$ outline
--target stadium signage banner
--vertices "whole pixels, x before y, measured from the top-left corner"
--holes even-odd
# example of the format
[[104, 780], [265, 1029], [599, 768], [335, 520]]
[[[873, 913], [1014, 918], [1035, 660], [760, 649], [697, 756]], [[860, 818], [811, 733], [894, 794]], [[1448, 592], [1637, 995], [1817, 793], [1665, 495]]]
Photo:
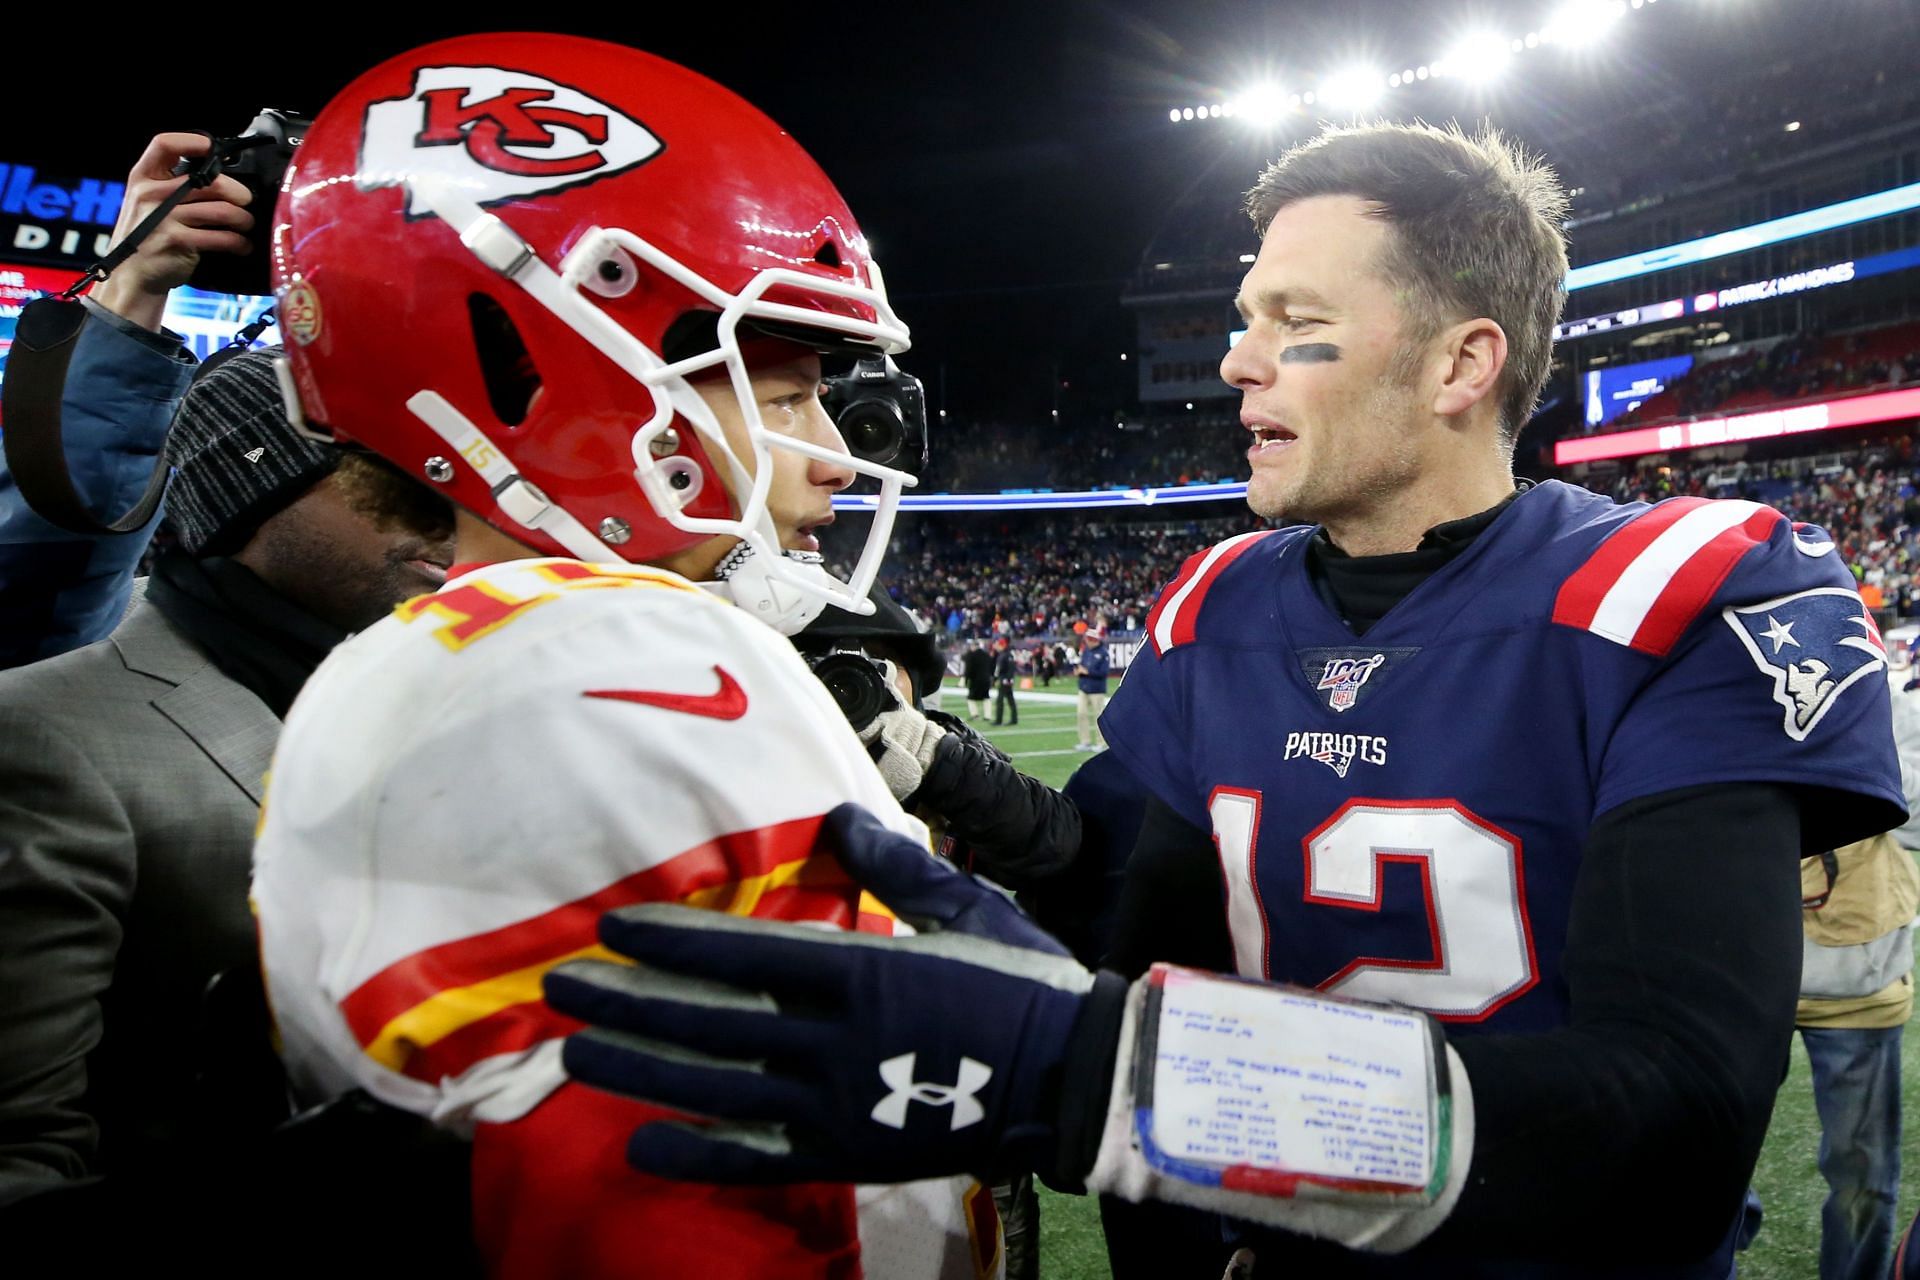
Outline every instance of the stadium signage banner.
[[1914, 183], [1787, 216], [1569, 270], [1565, 283], [1569, 292], [1709, 260], [1913, 210], [1920, 207], [1920, 183]]
[[1553, 338], [1557, 342], [1624, 329], [1840, 284], [1920, 266], [1920, 245], [1862, 259], [1838, 262], [1774, 278], [1750, 282], [1711, 292], [1556, 324]]
[[0, 162], [0, 252], [26, 260], [82, 267], [106, 255], [124, 192], [124, 184], [91, 178], [72, 180], [62, 176], [44, 176], [31, 166]]
[[1693, 356], [1680, 356], [1607, 368], [1594, 369], [1587, 372], [1583, 394], [1585, 420], [1590, 430], [1636, 408], [1665, 390], [1668, 385], [1693, 369]]
[[[1219, 482], [1178, 486], [1081, 491], [1022, 490], [968, 494], [939, 493], [902, 495], [900, 509], [959, 511], [1054, 510], [1082, 508], [1140, 507], [1244, 499], [1247, 487], [1246, 482]], [[878, 494], [836, 494], [830, 502], [835, 511], [877, 511]]]
[[1856, 278], [1856, 263], [1847, 261], [1820, 268], [1698, 295], [1693, 300], [1691, 310], [1696, 313], [1848, 282]]
[[1562, 466], [1605, 459], [1622, 458], [1743, 442], [1920, 417], [1920, 388], [1909, 388], [1752, 413], [1559, 441], [1555, 446], [1555, 464]]

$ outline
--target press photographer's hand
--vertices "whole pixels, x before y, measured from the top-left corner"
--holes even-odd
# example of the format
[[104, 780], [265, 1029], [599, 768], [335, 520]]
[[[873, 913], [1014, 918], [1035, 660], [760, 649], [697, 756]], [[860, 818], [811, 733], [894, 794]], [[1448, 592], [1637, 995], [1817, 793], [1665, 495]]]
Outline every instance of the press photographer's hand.
[[[136, 324], [158, 331], [168, 292], [189, 280], [203, 253], [247, 253], [254, 214], [247, 209], [253, 195], [231, 176], [222, 175], [205, 187], [190, 194], [113, 274], [89, 294], [95, 301]], [[179, 132], [156, 134], [130, 173], [113, 238], [116, 245], [187, 179], [172, 172], [179, 162], [204, 157], [212, 143], [206, 135]]]

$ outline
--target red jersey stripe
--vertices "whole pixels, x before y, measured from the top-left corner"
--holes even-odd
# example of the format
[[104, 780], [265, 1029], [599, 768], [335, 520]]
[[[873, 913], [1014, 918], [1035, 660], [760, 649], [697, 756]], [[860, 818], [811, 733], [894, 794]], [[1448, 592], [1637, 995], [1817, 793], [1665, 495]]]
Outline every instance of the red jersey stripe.
[[[1163, 611], [1179, 594], [1199, 571], [1209, 552], [1203, 551], [1194, 554], [1185, 561], [1173, 580], [1169, 582], [1150, 610], [1146, 622], [1146, 631], [1150, 639], [1157, 633], [1159, 619]], [[1156, 643], [1155, 648], [1156, 655], [1159, 651]]]
[[460, 1076], [483, 1059], [529, 1049], [544, 1041], [561, 1038], [580, 1029], [582, 1024], [556, 1013], [540, 999], [511, 1005], [462, 1027], [431, 1044], [413, 1048], [406, 1058], [403, 1074], [430, 1084]]
[[693, 893], [772, 873], [777, 867], [811, 855], [822, 818], [815, 816], [730, 834], [688, 850], [656, 866], [624, 878], [592, 894], [499, 929], [453, 941], [407, 956], [366, 980], [340, 1002], [353, 1035], [365, 1046], [395, 1018], [442, 991], [472, 986], [594, 946], [598, 920], [608, 910], [639, 902], [679, 901]]
[[1586, 562], [1564, 582], [1556, 600], [1552, 621], [1584, 629], [1592, 623], [1602, 601], [1632, 562], [1665, 530], [1684, 515], [1709, 501], [1703, 498], [1685, 497], [1667, 500], [1636, 517], [1607, 537]]
[[1784, 518], [1777, 510], [1761, 509], [1738, 526], [1723, 531], [1690, 557], [1665, 587], [1634, 636], [1630, 648], [1658, 656], [1665, 656], [1707, 605], [1742, 558], [1756, 546], [1764, 544]]
[[1177, 607], [1172, 628], [1172, 639], [1169, 648], [1193, 642], [1197, 628], [1197, 620], [1203, 606], [1206, 594], [1224, 571], [1238, 558], [1276, 531], [1268, 530], [1245, 537], [1245, 540], [1225, 550], [1200, 576]]

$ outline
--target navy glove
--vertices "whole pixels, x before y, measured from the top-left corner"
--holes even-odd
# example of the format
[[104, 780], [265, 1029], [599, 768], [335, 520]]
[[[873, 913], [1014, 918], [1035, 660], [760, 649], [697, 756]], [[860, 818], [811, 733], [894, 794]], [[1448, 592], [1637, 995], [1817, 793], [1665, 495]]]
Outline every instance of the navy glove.
[[600, 939], [637, 966], [582, 960], [552, 970], [544, 987], [553, 1008], [592, 1025], [564, 1045], [565, 1069], [584, 1083], [712, 1120], [643, 1124], [628, 1143], [629, 1163], [656, 1176], [718, 1183], [899, 1182], [956, 1173], [999, 1174], [1036, 1168], [1058, 1186], [1076, 1188], [1093, 1161], [1104, 1117], [1126, 983], [1116, 975], [1089, 973], [1003, 896], [947, 865], [854, 805], [830, 812], [825, 828], [845, 869], [921, 935], [895, 939], [665, 905], [630, 906], [602, 917]]

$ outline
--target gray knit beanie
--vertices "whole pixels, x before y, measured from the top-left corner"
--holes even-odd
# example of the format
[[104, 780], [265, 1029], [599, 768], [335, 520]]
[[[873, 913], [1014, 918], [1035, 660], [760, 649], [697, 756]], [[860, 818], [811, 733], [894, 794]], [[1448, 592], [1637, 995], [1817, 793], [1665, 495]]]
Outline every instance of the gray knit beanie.
[[274, 367], [278, 354], [262, 350], [237, 354], [198, 375], [186, 394], [173, 423], [165, 452], [174, 471], [166, 497], [166, 513], [184, 551], [196, 557], [230, 554], [242, 548], [262, 522], [283, 509], [334, 470], [341, 455], [338, 449], [304, 438], [290, 425]]

